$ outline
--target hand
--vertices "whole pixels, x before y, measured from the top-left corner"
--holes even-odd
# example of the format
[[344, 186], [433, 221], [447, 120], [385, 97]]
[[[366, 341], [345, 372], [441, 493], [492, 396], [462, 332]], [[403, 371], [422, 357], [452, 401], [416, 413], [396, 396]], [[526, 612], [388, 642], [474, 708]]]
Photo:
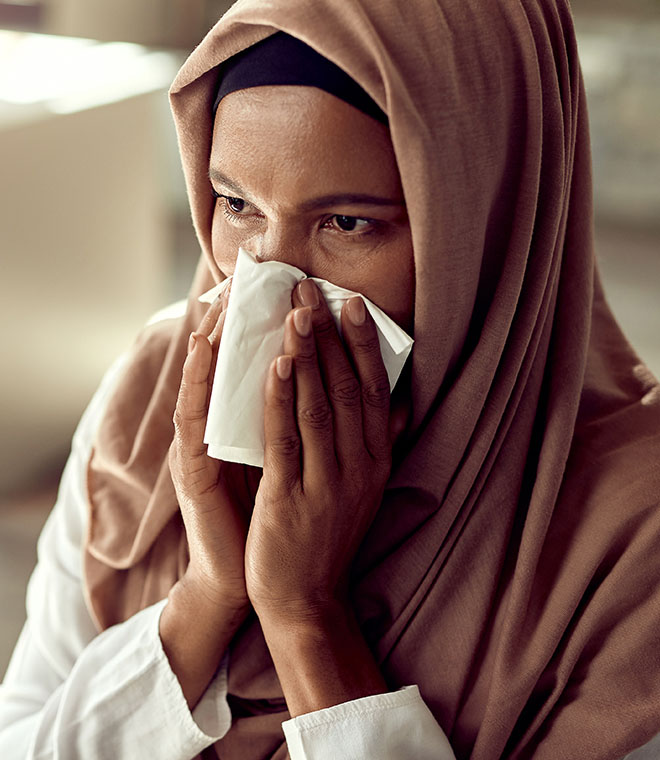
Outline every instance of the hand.
[[205, 601], [246, 612], [249, 608], [244, 571], [244, 551], [251, 510], [261, 474], [261, 469], [221, 461], [208, 457], [203, 439], [215, 364], [223, 326], [228, 294], [226, 290], [224, 295], [212, 304], [197, 331], [191, 335], [188, 354], [183, 367], [183, 374], [174, 417], [175, 433], [169, 454], [169, 465], [186, 529], [190, 560], [184, 581], [187, 591], [202, 595]]
[[[380, 505], [391, 467], [390, 388], [379, 346], [376, 327], [360, 296], [345, 303], [341, 317], [345, 348], [324, 299], [314, 283], [305, 279], [293, 293], [294, 308], [286, 318], [284, 348], [286, 354], [273, 362], [267, 378], [265, 402], [265, 463], [247, 538], [245, 562], [248, 595], [259, 617], [292, 622], [348, 603], [348, 583], [351, 562]], [[317, 302], [315, 308], [301, 305]]]

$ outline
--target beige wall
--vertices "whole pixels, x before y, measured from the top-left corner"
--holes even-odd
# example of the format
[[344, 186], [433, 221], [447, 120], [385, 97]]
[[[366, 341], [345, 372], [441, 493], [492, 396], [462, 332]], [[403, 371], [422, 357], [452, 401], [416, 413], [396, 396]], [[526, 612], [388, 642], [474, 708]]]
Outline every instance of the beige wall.
[[594, 171], [594, 190], [598, 218], [636, 226], [660, 228], [660, 2], [655, 19], [617, 19], [577, 15], [576, 20], [578, 42], [588, 101]]
[[48, 0], [46, 4], [46, 22], [49, 33], [88, 37], [95, 39], [132, 41], [148, 45], [190, 48], [197, 44], [206, 31], [208, 18], [217, 18], [232, 4], [232, 0], [112, 0]]
[[168, 220], [172, 181], [171, 168], [163, 159], [164, 130], [171, 130], [165, 94], [161, 91], [73, 114], [48, 117], [30, 124], [0, 130], [0, 164], [3, 168], [0, 210], [0, 238], [2, 275], [0, 279], [2, 370], [0, 374], [0, 490], [12, 486], [53, 459], [59, 462], [78, 416], [110, 361], [129, 345], [145, 319], [170, 299], [171, 244]]

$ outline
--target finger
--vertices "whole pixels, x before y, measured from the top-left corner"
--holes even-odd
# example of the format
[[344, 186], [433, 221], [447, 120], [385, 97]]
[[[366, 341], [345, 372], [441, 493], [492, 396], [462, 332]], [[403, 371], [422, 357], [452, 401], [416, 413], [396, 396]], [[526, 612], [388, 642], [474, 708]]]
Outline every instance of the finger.
[[302, 307], [291, 311], [285, 320], [284, 351], [293, 358], [295, 392], [296, 418], [302, 446], [302, 472], [303, 490], [306, 482], [316, 481], [337, 467], [334, 444], [332, 414], [330, 406], [323, 384], [317, 358], [310, 308]]
[[203, 441], [207, 412], [207, 390], [212, 351], [207, 338], [199, 333], [192, 333], [189, 340], [189, 351], [183, 366], [182, 378], [173, 419], [175, 430], [175, 447], [178, 451], [177, 458], [180, 464], [185, 465], [184, 470], [189, 471], [195, 467], [194, 460], [206, 455], [206, 447]]
[[349, 299], [342, 308], [342, 329], [345, 340], [351, 352], [361, 386], [362, 418], [365, 444], [372, 457], [377, 460], [389, 459], [390, 449], [389, 423], [390, 395], [389, 381], [382, 357], [376, 326], [361, 297], [356, 296]]
[[293, 298], [294, 305], [305, 304], [312, 308], [312, 321], [319, 363], [326, 393], [331, 404], [336, 456], [340, 464], [344, 465], [358, 461], [358, 455], [363, 445], [363, 435], [360, 384], [339, 334], [333, 317], [318, 287], [311, 280], [307, 279], [302, 281], [294, 291]]
[[226, 315], [226, 311], [223, 311], [220, 315], [214, 328], [209, 338], [211, 349], [211, 359], [209, 368], [207, 385], [206, 408], [208, 410], [216, 369], [220, 343], [223, 328]]
[[290, 356], [280, 356], [273, 361], [268, 373], [266, 385], [264, 421], [265, 446], [264, 451], [264, 474], [274, 489], [274, 498], [287, 498], [300, 483], [300, 467], [301, 445], [295, 418], [294, 387], [292, 371], [292, 360]]
[[221, 338], [222, 330], [225, 318], [229, 300], [232, 282], [231, 280], [228, 285], [219, 296], [221, 308], [221, 312], [213, 328], [209, 337], [209, 340], [212, 346], [216, 347]]
[[229, 291], [231, 284], [225, 288], [211, 304], [203, 318], [196, 332], [201, 335], [210, 339], [217, 325], [220, 315], [226, 308], [228, 300]]
[[206, 409], [208, 409], [217, 360], [218, 351], [228, 303], [229, 293], [231, 289], [231, 280], [228, 285], [224, 289], [211, 304], [198, 328], [197, 333], [206, 337], [211, 347], [211, 357], [207, 380], [206, 403]]

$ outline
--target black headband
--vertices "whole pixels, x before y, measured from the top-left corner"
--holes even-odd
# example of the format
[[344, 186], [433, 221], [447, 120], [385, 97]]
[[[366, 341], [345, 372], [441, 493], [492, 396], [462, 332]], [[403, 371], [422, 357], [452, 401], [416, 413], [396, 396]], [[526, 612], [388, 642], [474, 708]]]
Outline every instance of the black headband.
[[243, 50], [220, 65], [218, 89], [213, 108], [214, 115], [223, 96], [238, 90], [267, 85], [300, 85], [317, 87], [343, 100], [384, 124], [388, 124], [387, 116], [367, 93], [344, 71], [301, 41], [283, 32], [277, 33]]

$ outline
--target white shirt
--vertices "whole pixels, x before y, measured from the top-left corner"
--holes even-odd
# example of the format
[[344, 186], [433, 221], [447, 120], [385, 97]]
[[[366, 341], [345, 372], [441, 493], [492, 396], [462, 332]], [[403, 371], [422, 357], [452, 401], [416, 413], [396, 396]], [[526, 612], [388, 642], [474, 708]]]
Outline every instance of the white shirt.
[[[86, 469], [95, 433], [110, 393], [127, 359], [123, 357], [109, 369], [76, 430], [54, 508], [45, 525], [38, 543], [38, 562], [27, 588], [27, 618], [0, 689], [0, 759], [5, 760], [143, 760], [146, 756], [166, 760], [189, 760], [227, 733], [232, 719], [227, 700], [227, 658], [195, 709], [190, 710], [164, 652], [159, 635], [159, 617], [166, 603], [164, 599], [98, 635], [85, 602], [82, 579], [82, 551], [88, 524]], [[389, 693], [362, 698], [286, 720], [282, 725], [292, 760], [403, 760], [454, 760], [454, 754], [443, 732], [420, 695], [417, 685]]]

